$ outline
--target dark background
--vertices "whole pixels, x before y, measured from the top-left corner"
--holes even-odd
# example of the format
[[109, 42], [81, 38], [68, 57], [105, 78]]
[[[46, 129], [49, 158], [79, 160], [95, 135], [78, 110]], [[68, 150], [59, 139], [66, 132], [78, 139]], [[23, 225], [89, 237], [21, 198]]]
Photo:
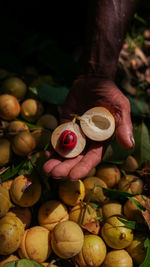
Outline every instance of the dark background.
[[[6, 1], [0, 5], [0, 68], [6, 68], [11, 71], [23, 72], [25, 66], [32, 65], [37, 67], [42, 73], [47, 72], [55, 68], [50, 66], [51, 62], [55, 61], [55, 56], [58, 59], [60, 51], [68, 54], [72, 56], [79, 49], [84, 45], [85, 35], [87, 20], [87, 1], [83, 0], [71, 1], [61, 1], [56, 0], [52, 1], [38, 1], [34, 2], [22, 1], [18, 2], [14, 1]], [[138, 14], [145, 19], [150, 15], [150, 4], [149, 0], [145, 0], [145, 4], [142, 0], [142, 5], [138, 10]], [[77, 73], [77, 68], [75, 74]]]

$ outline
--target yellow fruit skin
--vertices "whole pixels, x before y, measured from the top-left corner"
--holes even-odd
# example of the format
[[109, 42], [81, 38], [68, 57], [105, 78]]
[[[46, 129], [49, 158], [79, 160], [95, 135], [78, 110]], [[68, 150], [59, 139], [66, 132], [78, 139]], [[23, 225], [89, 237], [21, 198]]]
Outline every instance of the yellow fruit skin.
[[5, 189], [10, 190], [11, 184], [13, 180], [14, 179], [11, 179], [7, 180], [2, 183], [2, 187], [7, 188]]
[[55, 253], [55, 254], [61, 258], [66, 259], [71, 258], [78, 254], [82, 248], [84, 240], [84, 237], [83, 232], [79, 225], [76, 223], [72, 221], [64, 221], [66, 222], [61, 222], [56, 225], [52, 232], [51, 242], [52, 248]]
[[8, 211], [9, 209], [12, 205], [12, 203], [11, 203], [8, 190], [1, 185], [0, 186], [0, 217], [4, 216]]
[[[30, 178], [23, 175], [20, 175], [14, 179], [11, 185], [10, 192], [11, 198], [15, 204], [16, 204], [22, 207], [30, 207], [34, 205], [39, 199], [41, 195], [41, 185], [38, 179], [39, 178], [34, 177]], [[28, 183], [30, 184], [27, 188]]]
[[115, 250], [108, 252], [106, 256], [102, 266], [105, 267], [133, 267], [133, 262], [131, 257], [126, 250], [122, 249], [123, 250]]
[[85, 188], [83, 182], [79, 179], [80, 180], [72, 181], [68, 180], [60, 182], [59, 189], [59, 196], [62, 201], [66, 204], [70, 206], [74, 206], [82, 201], [84, 201], [83, 200], [85, 196]]
[[[106, 201], [106, 197], [103, 192], [102, 187], [107, 188], [107, 184], [104, 181], [97, 177], [88, 177], [83, 180], [83, 181], [85, 188], [85, 200], [88, 201], [90, 197], [90, 201], [98, 202], [102, 203], [105, 199]], [[92, 195], [91, 193], [92, 190]]]
[[127, 192], [133, 194], [142, 194], [144, 186], [143, 180], [138, 177], [134, 175], [129, 174], [131, 175], [126, 175], [126, 176], [121, 178], [118, 184], [118, 190], [125, 192]]
[[5, 120], [11, 121], [12, 120], [19, 115], [20, 111], [20, 106], [19, 102], [16, 97], [15, 97], [11, 95], [6, 94], [2, 94], [1, 96], [0, 94], [0, 118], [4, 119]]
[[79, 224], [80, 226], [80, 224], [84, 225], [88, 223], [96, 221], [95, 218], [97, 217], [97, 213], [93, 207], [88, 204], [87, 205], [85, 208], [86, 203], [84, 204], [80, 203], [76, 205], [77, 206], [72, 207], [69, 213], [69, 220], [73, 221]]
[[118, 216], [110, 216], [112, 217], [108, 217], [104, 223], [101, 229], [101, 235], [107, 245], [112, 248], [117, 249], [121, 249], [125, 248], [130, 245], [133, 240], [133, 234], [132, 230], [126, 227], [117, 217]]
[[69, 216], [67, 208], [64, 204], [58, 201], [52, 200], [46, 202], [39, 208], [38, 215], [38, 221], [40, 225], [48, 229], [49, 230], [53, 230], [53, 229], [57, 223], [62, 222], [60, 221], [65, 221], [69, 219]]
[[14, 135], [22, 131], [29, 131], [29, 129], [27, 125], [23, 122], [22, 121], [16, 120], [17, 121], [13, 121], [9, 123], [8, 128], [8, 133], [13, 136]]
[[138, 162], [137, 161], [133, 156], [129, 155], [125, 161], [123, 165], [121, 165], [121, 169], [125, 170], [127, 172], [132, 172], [136, 171], [137, 168], [138, 170], [139, 165], [138, 167]]
[[31, 228], [26, 230], [19, 249], [18, 250], [19, 255], [21, 258], [25, 258], [34, 260], [38, 262], [43, 262], [47, 260], [51, 253], [52, 252], [50, 244], [50, 231], [40, 226], [35, 226]]
[[80, 267], [85, 267], [92, 266], [97, 267], [101, 265], [105, 258], [106, 254], [106, 246], [104, 242], [100, 236], [88, 234], [84, 236], [84, 243], [82, 249], [79, 253], [75, 258]]
[[29, 122], [36, 122], [36, 121], [42, 114], [44, 110], [44, 109], [41, 103], [35, 99], [29, 98], [25, 100], [24, 100], [22, 104], [21, 105], [21, 115], [23, 119]]
[[11, 148], [11, 144], [10, 141], [5, 138], [1, 138], [0, 141], [0, 167], [2, 167], [6, 165], [10, 162], [12, 154]]
[[32, 216], [31, 212], [29, 208], [25, 208], [17, 206], [12, 208], [9, 211], [8, 213], [7, 211], [7, 215], [11, 216], [15, 216], [19, 218], [22, 222], [24, 226], [24, 228], [28, 228], [30, 226], [31, 222]]
[[25, 156], [32, 152], [36, 145], [35, 139], [34, 138], [30, 132], [24, 131], [17, 134], [17, 135], [12, 138], [12, 149], [15, 154], [21, 156]]
[[96, 174], [96, 176], [103, 180], [107, 185], [110, 189], [111, 188], [117, 185], [120, 180], [120, 172], [116, 165], [109, 163], [101, 164], [98, 168]]
[[16, 256], [12, 254], [12, 255], [7, 256], [7, 257], [0, 262], [0, 267], [2, 267], [5, 263], [13, 261], [16, 261], [20, 259]]
[[144, 259], [145, 259], [147, 250], [146, 249], [144, 246], [144, 243], [146, 239], [146, 238], [147, 237], [142, 234], [136, 233], [135, 235], [134, 233], [134, 238], [132, 242], [126, 249], [134, 261], [139, 265], [142, 263], [143, 263]]
[[[140, 211], [131, 199], [128, 199], [125, 203], [123, 209], [125, 216], [130, 220], [134, 220], [141, 223], [145, 221], [143, 216], [142, 215], [141, 211]], [[144, 207], [145, 207], [145, 201], [147, 198], [146, 196], [142, 195], [137, 195], [132, 198], [136, 200]]]
[[0, 219], [0, 245], [1, 243], [0, 250], [0, 255], [8, 255], [16, 251], [18, 248], [20, 244], [23, 237], [24, 232], [24, 228], [23, 224], [20, 219], [14, 216], [13, 216], [6, 215], [1, 218]]
[[2, 87], [4, 92], [12, 95], [19, 99], [22, 99], [25, 95], [27, 91], [27, 87], [26, 85], [20, 78], [16, 77], [12, 77], [8, 78], [3, 82]]
[[102, 205], [101, 210], [102, 214], [101, 215], [104, 219], [108, 219], [107, 218], [117, 214], [118, 215], [120, 214], [121, 216], [122, 212], [122, 206], [119, 202], [108, 200], [110, 201], [108, 201]]

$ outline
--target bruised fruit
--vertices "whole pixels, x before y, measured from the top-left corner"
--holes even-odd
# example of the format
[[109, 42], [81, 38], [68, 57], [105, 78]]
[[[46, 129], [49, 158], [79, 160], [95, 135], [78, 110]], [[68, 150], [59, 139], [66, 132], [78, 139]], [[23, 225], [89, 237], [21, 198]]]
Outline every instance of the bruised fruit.
[[70, 206], [74, 206], [82, 201], [84, 201], [83, 200], [85, 196], [85, 188], [83, 182], [79, 179], [79, 180], [73, 181], [67, 180], [65, 181], [61, 181], [59, 185], [58, 191], [60, 199], [66, 204]]
[[29, 131], [29, 129], [27, 125], [23, 122], [18, 120], [14, 121], [13, 121], [9, 123], [8, 128], [8, 134], [13, 136], [14, 135], [18, 134], [20, 132], [25, 131]]
[[50, 141], [51, 136], [51, 132], [45, 129], [36, 129], [38, 130], [34, 130], [32, 133], [33, 138], [34, 137], [36, 145], [37, 148], [41, 149], [45, 147]]
[[30, 132], [24, 131], [17, 134], [17, 135], [13, 137], [12, 142], [12, 149], [15, 154], [21, 156], [25, 156], [32, 152], [36, 145], [35, 139], [34, 138]]
[[107, 185], [110, 189], [111, 188], [117, 185], [120, 180], [120, 172], [117, 166], [111, 163], [103, 163], [105, 164], [100, 164], [100, 165], [97, 170], [96, 175], [98, 177], [104, 181]]
[[75, 157], [81, 153], [84, 149], [86, 144], [86, 139], [83, 133], [77, 123], [70, 121], [72, 122], [67, 122], [60, 125], [53, 131], [51, 138], [51, 142], [53, 147], [56, 151], [59, 154], [63, 157], [67, 158], [71, 158]]
[[23, 119], [29, 122], [33, 122], [32, 123], [37, 121], [37, 120], [42, 114], [44, 110], [44, 109], [41, 103], [35, 99], [29, 98], [25, 100], [24, 100], [21, 105], [21, 115]]
[[127, 172], [132, 172], [136, 171], [136, 168], [137, 170], [139, 166], [137, 161], [133, 156], [129, 155], [125, 161], [120, 167], [121, 167], [121, 169], [125, 170]]
[[121, 203], [120, 203], [116, 201], [109, 200], [109, 201], [104, 202], [101, 207], [100, 210], [101, 208], [100, 212], [101, 216], [105, 219], [111, 216], [116, 215], [121, 215], [122, 213], [122, 207]]
[[6, 215], [1, 218], [0, 219], [0, 255], [8, 255], [16, 251], [20, 245], [21, 241], [23, 237], [24, 232], [24, 228], [23, 224], [20, 219], [14, 216], [13, 216]]
[[27, 177], [23, 175], [20, 175], [14, 179], [11, 185], [10, 192], [11, 198], [15, 204], [16, 204], [22, 207], [30, 207], [34, 205], [39, 199], [41, 195], [41, 185], [37, 177]]
[[103, 263], [103, 267], [133, 267], [133, 262], [131, 257], [126, 250], [122, 249], [123, 250], [117, 250], [109, 251], [107, 254]]
[[48, 229], [49, 230], [53, 230], [53, 229], [57, 223], [62, 222], [60, 221], [65, 221], [69, 219], [69, 216], [67, 208], [64, 204], [58, 201], [54, 200], [50, 200], [42, 204], [39, 209], [38, 214], [38, 221], [40, 225]]
[[134, 196], [126, 201], [124, 205], [123, 210], [125, 215], [129, 220], [133, 220], [134, 222], [134, 220], [138, 222], [144, 222], [144, 218], [141, 211], [139, 209], [134, 202], [134, 200], [137, 201], [137, 205], [139, 201], [139, 203], [144, 207], [142, 208], [145, 208], [145, 204], [147, 197], [143, 195], [137, 195], [135, 196]]
[[102, 187], [103, 188], [107, 188], [107, 186], [105, 182], [99, 178], [97, 177], [88, 177], [83, 180], [83, 181], [85, 188], [85, 200], [88, 201], [90, 197], [90, 201], [99, 202], [103, 203], [105, 199], [106, 201], [106, 196], [104, 195]]
[[72, 207], [69, 213], [69, 220], [73, 221], [77, 223], [82, 227], [85, 229], [87, 228], [88, 231], [92, 233], [97, 234], [99, 233], [100, 227], [99, 221], [96, 220], [97, 216], [97, 212], [96, 211], [90, 204], [84, 203], [80, 203], [73, 207]]
[[19, 99], [22, 99], [25, 95], [27, 91], [27, 87], [25, 83], [24, 84], [23, 80], [17, 77], [12, 77], [8, 78], [4, 81], [2, 85], [2, 89], [4, 92], [12, 95]]
[[38, 120], [36, 124], [37, 124], [37, 125], [50, 130], [54, 130], [58, 125], [58, 122], [54, 115], [50, 114], [45, 114], [41, 116]]
[[15, 255], [12, 254], [6, 257], [0, 261], [0, 267], [4, 266], [5, 263], [13, 261], [17, 261], [20, 259]]
[[87, 137], [95, 141], [103, 141], [111, 137], [113, 134], [115, 130], [115, 121], [113, 116], [106, 108], [102, 107], [95, 107], [91, 109], [90, 109], [83, 114], [80, 118], [80, 125], [82, 130]]
[[[125, 248], [130, 245], [133, 239], [133, 234], [132, 230], [127, 227], [124, 223], [119, 220], [118, 216], [114, 215], [115, 216], [108, 217], [104, 223], [101, 229], [101, 235], [107, 245], [112, 248], [117, 249], [121, 249]], [[121, 216], [120, 217], [121, 219]]]
[[120, 191], [127, 192], [131, 194], [140, 194], [142, 193], [144, 188], [144, 184], [142, 180], [138, 177], [134, 175], [129, 174], [125, 176], [121, 178], [121, 179], [118, 184], [118, 188]]
[[63, 221], [65, 222], [61, 222], [56, 225], [52, 232], [51, 241], [52, 249], [56, 255], [60, 257], [61, 258], [66, 259], [71, 258], [78, 254], [82, 248], [84, 240], [84, 237], [83, 232], [80, 226], [76, 223], [72, 221]]
[[21, 258], [25, 258], [29, 259], [34, 260], [41, 263], [42, 262], [46, 261], [49, 256], [50, 256], [51, 252], [52, 252], [50, 243], [51, 237], [50, 231], [43, 227], [39, 226], [35, 226], [28, 229], [26, 230], [22, 239], [22, 241], [18, 250], [18, 253]]
[[9, 140], [5, 138], [1, 138], [0, 141], [0, 167], [2, 167], [6, 165], [10, 162], [12, 154], [11, 148], [11, 144]]
[[0, 186], [0, 217], [4, 216], [8, 211], [10, 208], [11, 206], [12, 208], [12, 203], [11, 203], [8, 190], [1, 185]]
[[31, 222], [32, 216], [31, 212], [29, 208], [24, 208], [17, 206], [12, 208], [11, 208], [7, 214], [7, 215], [11, 216], [15, 216], [19, 218], [22, 222], [24, 226], [24, 228], [28, 228], [30, 226]]
[[139, 265], [144, 262], [144, 260], [146, 256], [147, 250], [145, 246], [144, 247], [144, 243], [147, 237], [140, 233], [135, 233], [134, 236], [134, 238], [132, 242], [126, 249], [134, 261], [135, 262]]
[[11, 121], [12, 120], [18, 116], [20, 112], [20, 106], [19, 102], [16, 97], [13, 96], [8, 94], [3, 94], [1, 95], [0, 96], [0, 118], [2, 119]]
[[102, 238], [96, 235], [86, 234], [84, 237], [84, 241], [83, 246], [81, 250], [78, 255], [76, 255], [75, 259], [79, 265], [81, 267], [85, 267], [92, 266], [96, 267], [100, 266], [103, 262], [105, 258], [106, 254], [106, 246]]

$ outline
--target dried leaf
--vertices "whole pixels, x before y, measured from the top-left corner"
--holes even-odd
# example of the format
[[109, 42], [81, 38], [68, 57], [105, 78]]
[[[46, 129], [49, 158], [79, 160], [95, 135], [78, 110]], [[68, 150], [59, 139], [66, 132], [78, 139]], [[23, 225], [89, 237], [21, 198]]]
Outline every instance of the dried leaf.
[[89, 232], [93, 234], [97, 234], [96, 235], [99, 233], [100, 229], [100, 222], [98, 221], [92, 221], [94, 222], [89, 222], [89, 223], [82, 225], [81, 223], [81, 227]]

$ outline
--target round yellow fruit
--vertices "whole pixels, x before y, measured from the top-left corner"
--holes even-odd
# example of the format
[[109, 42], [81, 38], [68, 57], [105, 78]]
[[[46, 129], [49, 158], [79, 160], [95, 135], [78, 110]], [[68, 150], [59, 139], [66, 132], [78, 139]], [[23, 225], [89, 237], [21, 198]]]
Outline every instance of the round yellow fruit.
[[0, 167], [4, 167], [6, 165], [10, 162], [12, 156], [11, 143], [8, 139], [4, 138], [1, 138], [0, 141]]
[[18, 120], [14, 121], [11, 121], [8, 126], [8, 132], [10, 136], [13, 136], [19, 133], [20, 132], [25, 131], [29, 131], [29, 129], [27, 125], [23, 122]]
[[2, 88], [4, 92], [12, 95], [19, 99], [22, 99], [25, 95], [27, 91], [27, 87], [23, 80], [17, 77], [9, 77], [11, 78], [7, 78], [4, 82], [3, 81]]
[[10, 192], [11, 198], [15, 204], [16, 204], [22, 207], [30, 207], [34, 205], [39, 199], [41, 195], [41, 185], [38, 179], [39, 178], [33, 177], [35, 176], [31, 177], [30, 178], [23, 175], [20, 175], [14, 179], [11, 185]]
[[0, 219], [0, 255], [8, 255], [16, 251], [20, 245], [21, 241], [23, 237], [24, 232], [24, 228], [23, 224], [20, 219], [14, 216], [13, 216], [6, 215], [1, 218]]
[[115, 250], [108, 252], [106, 256], [102, 266], [105, 267], [133, 267], [133, 262], [131, 257], [126, 250], [122, 249], [123, 250]]
[[137, 176], [129, 174], [121, 178], [118, 184], [118, 190], [125, 192], [127, 192], [131, 194], [142, 194], [144, 188], [144, 184], [142, 179], [141, 179]]
[[121, 203], [120, 203], [116, 201], [109, 200], [109, 201], [104, 202], [101, 207], [102, 217], [105, 219], [114, 215], [121, 215], [122, 213], [122, 207]]
[[13, 137], [12, 142], [12, 149], [15, 154], [21, 156], [25, 156], [32, 152], [36, 145], [35, 139], [34, 138], [30, 132], [26, 131], [23, 131], [19, 133]]
[[53, 229], [57, 223], [62, 222], [60, 221], [65, 221], [69, 219], [69, 216], [67, 208], [64, 204], [59, 201], [53, 200], [49, 200], [41, 205], [38, 212], [38, 221], [40, 225], [48, 229], [49, 230], [53, 230]]
[[74, 206], [82, 201], [84, 201], [83, 200], [85, 196], [85, 190], [84, 183], [79, 179], [80, 180], [72, 181], [68, 180], [60, 182], [58, 191], [60, 199], [66, 204], [70, 206]]
[[146, 236], [141, 233], [135, 233], [134, 236], [134, 238], [132, 242], [126, 249], [134, 261], [135, 262], [139, 265], [144, 262], [144, 260], [146, 256], [147, 250], [144, 246], [144, 243], [146, 239]]
[[76, 223], [72, 221], [63, 221], [65, 222], [61, 222], [56, 225], [52, 232], [51, 242], [52, 248], [55, 254], [61, 258], [66, 259], [71, 258], [78, 254], [82, 248], [84, 240], [84, 237], [83, 232], [80, 226]]
[[25, 100], [24, 100], [21, 105], [21, 115], [23, 119], [29, 122], [33, 122], [32, 123], [37, 121], [37, 120], [42, 114], [44, 110], [44, 109], [41, 103], [35, 99], [29, 98]]
[[83, 181], [85, 189], [85, 199], [87, 202], [90, 198], [90, 201], [96, 202], [100, 202], [100, 203], [104, 202], [105, 199], [106, 201], [106, 196], [104, 195], [102, 187], [103, 188], [107, 188], [107, 184], [104, 181], [97, 177], [88, 177], [83, 180]]
[[136, 170], [136, 168], [137, 170], [139, 166], [137, 160], [131, 155], [129, 155], [126, 159], [124, 163], [120, 166], [121, 168], [122, 169], [126, 171], [127, 172], [135, 172]]
[[12, 206], [12, 203], [11, 203], [8, 190], [1, 185], [0, 186], [0, 217], [4, 216]]
[[107, 245], [112, 248], [117, 249], [121, 249], [125, 248], [130, 245], [133, 239], [133, 234], [132, 230], [127, 227], [124, 223], [120, 221], [116, 215], [114, 216], [108, 217], [104, 223], [101, 228], [101, 235]]
[[110, 189], [111, 188], [117, 185], [120, 180], [120, 171], [116, 165], [111, 163], [103, 163], [105, 164], [100, 164], [100, 165], [97, 169], [96, 176], [103, 180], [107, 185]]
[[4, 94], [0, 95], [0, 118], [6, 120], [10, 121], [17, 117], [19, 115], [20, 111], [20, 105], [18, 99], [12, 95], [7, 94]]
[[84, 241], [83, 246], [81, 250], [78, 255], [76, 255], [75, 259], [79, 265], [81, 267], [85, 267], [92, 266], [96, 267], [100, 266], [103, 262], [106, 256], [106, 246], [102, 238], [96, 235], [90, 234], [88, 234], [84, 236]]
[[25, 258], [37, 261], [38, 262], [43, 262], [47, 260], [51, 253], [52, 252], [50, 243], [51, 238], [50, 231], [43, 227], [39, 226], [35, 226], [31, 228], [26, 230], [23, 237], [20, 247], [18, 250], [18, 253], [21, 258]]

